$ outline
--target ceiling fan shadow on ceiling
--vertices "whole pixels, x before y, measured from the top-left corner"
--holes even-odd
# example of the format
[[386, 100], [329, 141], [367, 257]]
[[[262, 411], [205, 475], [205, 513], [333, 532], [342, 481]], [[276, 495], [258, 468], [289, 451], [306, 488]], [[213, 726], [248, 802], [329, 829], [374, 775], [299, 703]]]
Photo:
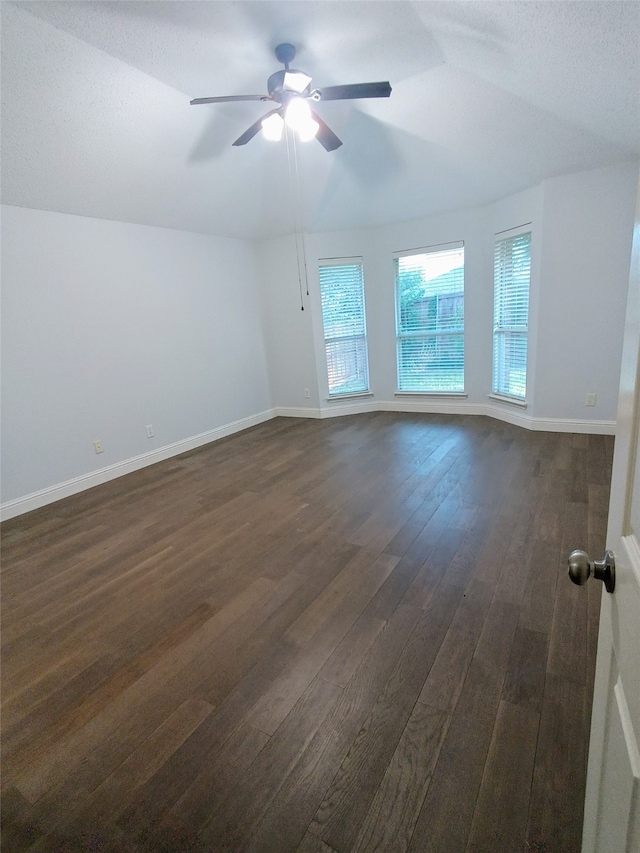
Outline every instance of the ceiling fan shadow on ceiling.
[[311, 77], [304, 72], [289, 67], [295, 57], [296, 49], [292, 44], [284, 43], [275, 47], [275, 55], [278, 61], [284, 65], [284, 70], [277, 71], [267, 79], [267, 95], [239, 95], [199, 98], [190, 101], [191, 105], [245, 101], [275, 102], [277, 106], [250, 126], [232, 145], [237, 146], [246, 145], [261, 129], [266, 139], [279, 140], [286, 125], [294, 131], [303, 142], [315, 137], [328, 152], [334, 150], [343, 145], [341, 141], [316, 112], [309, 106], [309, 102], [317, 103], [322, 101], [389, 97], [392, 90], [388, 81], [368, 83], [350, 84], [311, 89]]

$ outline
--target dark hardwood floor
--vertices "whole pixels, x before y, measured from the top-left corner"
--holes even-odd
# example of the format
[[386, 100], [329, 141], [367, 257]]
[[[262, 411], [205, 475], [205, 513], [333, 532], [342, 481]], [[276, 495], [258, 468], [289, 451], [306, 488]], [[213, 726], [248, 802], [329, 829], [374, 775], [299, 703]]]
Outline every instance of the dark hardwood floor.
[[576, 588], [566, 575], [566, 554], [576, 546], [603, 553], [613, 438], [530, 432], [488, 418], [377, 414], [318, 421], [278, 419], [7, 522], [2, 527], [3, 851], [119, 853], [245, 851], [256, 853], [401, 853], [579, 853], [600, 590], [598, 583]]

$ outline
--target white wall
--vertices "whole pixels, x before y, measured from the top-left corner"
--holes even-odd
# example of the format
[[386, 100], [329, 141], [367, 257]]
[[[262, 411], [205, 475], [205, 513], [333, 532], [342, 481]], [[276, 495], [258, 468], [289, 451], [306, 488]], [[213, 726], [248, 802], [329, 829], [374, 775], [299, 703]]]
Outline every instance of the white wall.
[[[638, 173], [637, 163], [560, 177], [545, 182], [541, 266], [541, 315], [536, 372], [536, 415], [543, 418], [575, 418], [616, 419], [618, 384]], [[585, 409], [585, 395], [592, 392], [597, 394], [596, 407]]]
[[[319, 397], [311, 306], [304, 280], [301, 293], [297, 255], [293, 236], [264, 242], [259, 245], [258, 253], [263, 287], [263, 315], [266, 331], [266, 342], [272, 398], [279, 401], [279, 406], [288, 410], [290, 414], [311, 414], [319, 408]], [[305, 399], [305, 389], [309, 389], [310, 397]], [[300, 266], [300, 279], [304, 277]]]
[[[8, 502], [236, 422], [270, 416], [271, 404], [266, 363], [257, 268], [253, 245], [244, 241], [7, 206], [2, 208], [2, 475], [2, 501]], [[104, 453], [95, 455], [93, 440], [103, 441]], [[147, 439], [145, 425], [153, 424], [156, 437]]]
[[[376, 229], [306, 235], [311, 317], [292, 325], [292, 317], [280, 315], [287, 300], [293, 306], [295, 290], [290, 260], [275, 241], [263, 244], [260, 252], [266, 268], [268, 300], [280, 308], [267, 316], [267, 337], [278, 344], [270, 350], [270, 362], [279, 379], [273, 390], [275, 407], [284, 413], [288, 407], [302, 405], [295, 395], [301, 384], [301, 364], [306, 378], [313, 369], [307, 330], [313, 330], [317, 385], [306, 407], [314, 417], [375, 408], [426, 411], [454, 411], [496, 415], [530, 427], [582, 431], [613, 432], [616, 410], [622, 329], [626, 299], [638, 164], [634, 163], [554, 179], [486, 207]], [[463, 240], [465, 245], [465, 305], [466, 399], [427, 396], [397, 397], [392, 252]], [[532, 262], [528, 387], [526, 410], [491, 400], [493, 269], [494, 234], [531, 222]], [[319, 258], [348, 256], [363, 256], [372, 398], [328, 403], [317, 270]], [[584, 406], [587, 391], [598, 394], [595, 408]]]

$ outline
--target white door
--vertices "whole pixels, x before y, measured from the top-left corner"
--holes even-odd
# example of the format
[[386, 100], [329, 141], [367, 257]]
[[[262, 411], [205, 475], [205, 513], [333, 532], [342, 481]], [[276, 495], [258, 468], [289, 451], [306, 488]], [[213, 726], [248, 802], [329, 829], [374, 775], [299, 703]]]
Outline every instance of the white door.
[[[635, 222], [625, 331], [607, 539], [607, 546], [615, 555], [615, 591], [609, 595], [603, 589], [584, 817], [583, 853], [640, 853], [640, 477], [640, 187]], [[603, 554], [590, 554], [591, 559], [601, 559]]]

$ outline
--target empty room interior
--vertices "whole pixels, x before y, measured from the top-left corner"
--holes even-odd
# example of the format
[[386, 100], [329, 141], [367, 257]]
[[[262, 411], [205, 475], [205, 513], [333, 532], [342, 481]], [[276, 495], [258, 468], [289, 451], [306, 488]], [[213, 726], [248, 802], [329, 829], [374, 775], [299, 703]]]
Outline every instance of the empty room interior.
[[[578, 548], [599, 559], [606, 551], [612, 475], [620, 449], [621, 378], [629, 333], [640, 150], [640, 2], [157, 0], [5, 2], [2, 13], [2, 494], [2, 846], [7, 853], [151, 853], [633, 853], [614, 822], [594, 802], [592, 725], [599, 725], [601, 702], [593, 696], [601, 607], [617, 607], [592, 563], [576, 584], [567, 575], [567, 555]], [[631, 760], [626, 838], [638, 838], [640, 769]], [[627, 683], [625, 743], [640, 737], [636, 688]]]

